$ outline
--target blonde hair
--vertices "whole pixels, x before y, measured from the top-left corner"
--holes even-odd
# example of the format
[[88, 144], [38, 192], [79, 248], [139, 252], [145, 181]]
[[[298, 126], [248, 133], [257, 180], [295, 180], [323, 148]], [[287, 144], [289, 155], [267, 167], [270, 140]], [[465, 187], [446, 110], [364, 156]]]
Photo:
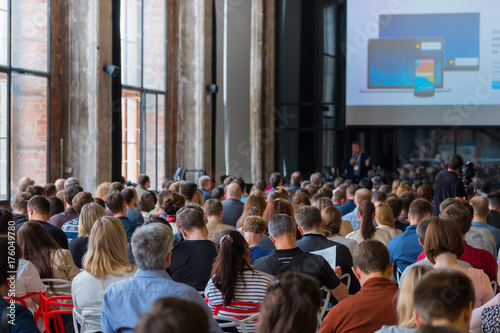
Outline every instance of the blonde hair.
[[78, 228], [78, 237], [89, 237], [93, 226], [97, 219], [101, 217], [106, 215], [103, 207], [96, 203], [92, 202], [84, 205], [81, 210], [79, 219]]
[[111, 183], [109, 182], [104, 182], [99, 185], [96, 190], [96, 194], [95, 197], [98, 198], [99, 198], [105, 201], [107, 195], [109, 191]]
[[396, 194], [398, 197], [404, 192], [408, 191], [412, 191], [411, 186], [405, 183], [402, 183], [397, 189]]
[[116, 218], [107, 216], [102, 216], [97, 220], [92, 228], [89, 239], [88, 248], [83, 264], [85, 270], [96, 278], [101, 279], [108, 275], [121, 276], [127, 273], [134, 271], [135, 267], [129, 263], [127, 251], [127, 241], [125, 229], [121, 221]]
[[416, 328], [416, 324], [415, 320], [413, 316], [413, 293], [418, 283], [426, 273], [433, 270], [433, 267], [429, 265], [417, 265], [408, 269], [399, 291], [397, 303], [398, 325], [407, 328]]
[[395, 220], [391, 207], [386, 204], [379, 204], [376, 208], [375, 218], [378, 225], [383, 225], [388, 226], [392, 228], [395, 228]]

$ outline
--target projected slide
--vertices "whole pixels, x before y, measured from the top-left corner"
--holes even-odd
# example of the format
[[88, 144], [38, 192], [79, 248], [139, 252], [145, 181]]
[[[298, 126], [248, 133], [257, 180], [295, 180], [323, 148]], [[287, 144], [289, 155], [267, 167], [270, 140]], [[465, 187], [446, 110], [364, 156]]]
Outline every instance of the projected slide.
[[346, 125], [419, 125], [442, 126], [473, 125], [500, 125], [500, 0], [484, 0], [478, 1], [457, 0], [347, 0], [347, 41], [341, 46], [346, 56]]

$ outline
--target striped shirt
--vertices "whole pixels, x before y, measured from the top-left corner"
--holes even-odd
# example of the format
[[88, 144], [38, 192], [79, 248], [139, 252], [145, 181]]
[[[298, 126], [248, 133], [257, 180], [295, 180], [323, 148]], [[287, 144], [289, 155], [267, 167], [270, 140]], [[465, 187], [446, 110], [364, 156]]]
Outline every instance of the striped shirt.
[[[266, 273], [255, 270], [247, 270], [243, 271], [243, 278], [238, 280], [235, 286], [233, 302], [248, 302], [262, 304], [266, 295], [266, 290], [269, 283], [274, 280], [273, 276]], [[209, 308], [213, 311], [215, 310], [214, 305], [222, 305], [224, 300], [222, 293], [214, 285], [212, 279], [210, 279], [206, 287], [204, 292]], [[251, 323], [247, 323], [246, 327], [249, 333], [255, 332], [256, 321], [252, 321]], [[231, 316], [236, 314], [226, 311], [221, 311], [217, 314], [222, 315]], [[233, 307], [229, 306], [226, 308], [245, 309], [251, 309], [251, 307], [241, 307], [243, 306]], [[253, 315], [254, 314], [237, 314], [237, 316], [246, 317]]]

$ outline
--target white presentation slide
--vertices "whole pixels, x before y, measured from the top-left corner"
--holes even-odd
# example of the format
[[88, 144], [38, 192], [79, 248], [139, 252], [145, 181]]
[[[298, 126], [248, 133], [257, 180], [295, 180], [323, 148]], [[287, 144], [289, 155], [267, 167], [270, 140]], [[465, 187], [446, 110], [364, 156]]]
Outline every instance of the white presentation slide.
[[395, 126], [405, 125], [446, 126], [500, 126], [500, 0], [347, 0], [347, 39], [342, 48], [346, 56], [346, 125], [372, 125]]

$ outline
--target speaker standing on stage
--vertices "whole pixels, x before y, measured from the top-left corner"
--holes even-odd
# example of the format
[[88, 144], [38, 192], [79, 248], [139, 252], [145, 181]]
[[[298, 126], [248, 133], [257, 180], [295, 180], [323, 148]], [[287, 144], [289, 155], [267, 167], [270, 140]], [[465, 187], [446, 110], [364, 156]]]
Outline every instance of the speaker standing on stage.
[[352, 144], [352, 153], [347, 155], [344, 159], [341, 166], [341, 171], [346, 173], [344, 178], [353, 180], [355, 183], [359, 183], [360, 180], [368, 176], [368, 170], [372, 170], [371, 160], [369, 156], [365, 153], [361, 153], [361, 147], [359, 141], [354, 141]]

